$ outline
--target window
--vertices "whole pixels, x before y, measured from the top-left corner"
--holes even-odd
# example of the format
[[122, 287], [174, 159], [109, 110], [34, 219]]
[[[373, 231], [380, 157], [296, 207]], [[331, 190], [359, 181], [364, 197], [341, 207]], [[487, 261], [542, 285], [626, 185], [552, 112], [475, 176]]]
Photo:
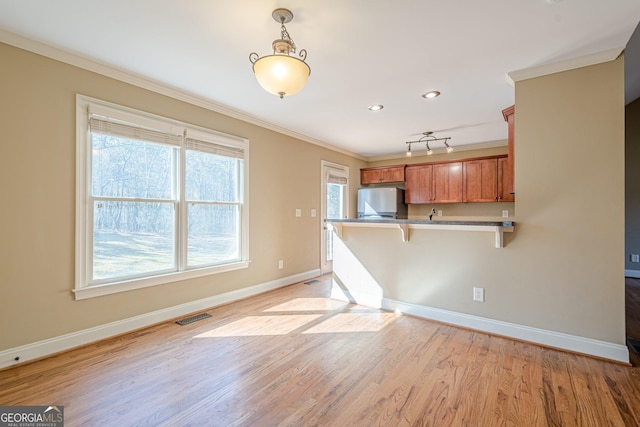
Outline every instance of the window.
[[77, 150], [76, 281], [75, 292], [78, 299], [138, 288], [228, 270], [248, 267], [248, 208], [246, 203], [248, 168], [248, 141], [168, 119], [78, 96], [77, 105]]
[[333, 243], [334, 233], [331, 228], [325, 224], [325, 219], [336, 219], [347, 218], [348, 213], [349, 185], [349, 167], [322, 160], [321, 162], [322, 184], [321, 192], [322, 196], [322, 220], [323, 227], [321, 237], [321, 264], [323, 273], [332, 271], [333, 251]]

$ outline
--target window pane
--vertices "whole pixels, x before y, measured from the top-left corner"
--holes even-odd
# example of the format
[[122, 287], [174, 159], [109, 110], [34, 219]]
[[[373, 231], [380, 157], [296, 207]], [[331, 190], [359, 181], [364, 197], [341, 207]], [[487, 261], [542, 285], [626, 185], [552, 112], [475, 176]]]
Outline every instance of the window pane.
[[168, 199], [172, 199], [172, 152], [176, 149], [170, 146], [154, 143], [138, 141], [114, 136], [107, 136], [93, 133], [92, 138], [92, 192], [93, 196]]
[[175, 224], [174, 205], [170, 203], [151, 203], [94, 201], [93, 264], [93, 281], [137, 275], [144, 273], [175, 269]]
[[203, 152], [188, 150], [186, 152], [186, 174], [185, 178], [186, 192], [186, 199], [190, 201], [207, 201], [230, 202], [237, 202], [239, 197], [238, 186], [239, 168], [241, 164], [241, 160], [234, 158]]
[[340, 219], [344, 217], [344, 186], [337, 184], [333, 184], [327, 183], [327, 218], [332, 219]]
[[188, 211], [188, 236], [187, 263], [189, 267], [216, 264], [227, 261], [240, 260], [239, 207], [234, 205], [217, 205], [189, 204]]

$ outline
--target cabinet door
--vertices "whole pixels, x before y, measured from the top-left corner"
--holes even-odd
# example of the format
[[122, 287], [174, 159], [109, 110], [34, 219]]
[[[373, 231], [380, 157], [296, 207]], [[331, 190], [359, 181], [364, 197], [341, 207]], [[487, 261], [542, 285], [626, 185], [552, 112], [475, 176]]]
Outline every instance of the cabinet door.
[[398, 166], [386, 168], [381, 170], [382, 182], [401, 182], [405, 181], [405, 170], [404, 166]]
[[432, 189], [433, 181], [433, 165], [423, 165], [419, 166], [407, 166], [405, 173], [405, 203], [429, 203], [433, 201], [433, 193]]
[[513, 202], [515, 198], [514, 199], [514, 194], [509, 191], [513, 188], [513, 177], [511, 173], [510, 163], [510, 159], [508, 157], [498, 158], [498, 201], [505, 202]]
[[361, 184], [363, 185], [375, 183], [379, 183], [381, 179], [381, 175], [380, 170], [375, 169], [371, 170], [361, 169]]
[[365, 185], [368, 184], [402, 182], [405, 180], [404, 165], [399, 166], [383, 167], [368, 169], [361, 169], [361, 184]]
[[433, 198], [435, 203], [449, 203], [462, 202], [463, 193], [462, 192], [463, 184], [462, 161], [453, 163], [433, 164]]
[[473, 160], [463, 162], [463, 202], [495, 202], [498, 200], [497, 193], [497, 157], [490, 159]]

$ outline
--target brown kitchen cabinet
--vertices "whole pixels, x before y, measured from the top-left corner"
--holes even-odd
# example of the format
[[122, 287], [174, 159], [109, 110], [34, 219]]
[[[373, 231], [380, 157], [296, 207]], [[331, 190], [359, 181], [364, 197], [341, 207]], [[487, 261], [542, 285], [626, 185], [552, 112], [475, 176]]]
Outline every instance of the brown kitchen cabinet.
[[425, 164], [423, 165], [411, 165], [406, 167], [405, 174], [405, 202], [414, 204], [425, 203], [432, 203], [434, 198], [433, 189], [433, 165], [429, 164]]
[[401, 182], [405, 181], [405, 165], [399, 165], [399, 166], [364, 168], [360, 170], [361, 175], [360, 180], [362, 185], [385, 183]]
[[433, 164], [433, 203], [453, 203], [462, 202], [463, 198], [463, 162], [452, 162], [450, 163], [439, 163]]
[[512, 186], [512, 176], [510, 172], [510, 160], [507, 155], [499, 157], [469, 160], [463, 162], [463, 202], [514, 202], [514, 195], [509, 190]]
[[489, 158], [484, 159], [472, 160], [463, 162], [463, 202], [498, 202], [498, 158]]
[[497, 182], [498, 188], [498, 201], [503, 202], [513, 202], [515, 199], [513, 191], [512, 193], [513, 185], [513, 175], [511, 165], [511, 158], [507, 157], [498, 158], [498, 178]]

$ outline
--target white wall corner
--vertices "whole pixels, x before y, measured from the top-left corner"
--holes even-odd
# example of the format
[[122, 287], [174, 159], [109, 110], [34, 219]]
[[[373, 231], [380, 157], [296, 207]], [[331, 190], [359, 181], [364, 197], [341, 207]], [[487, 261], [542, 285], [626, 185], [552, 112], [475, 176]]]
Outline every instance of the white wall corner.
[[[0, 351], [0, 369], [47, 356], [114, 336], [197, 312], [209, 309], [238, 300], [316, 277], [321, 275], [320, 268], [240, 289], [144, 314], [52, 338]], [[15, 360], [16, 356], [20, 360]]]

